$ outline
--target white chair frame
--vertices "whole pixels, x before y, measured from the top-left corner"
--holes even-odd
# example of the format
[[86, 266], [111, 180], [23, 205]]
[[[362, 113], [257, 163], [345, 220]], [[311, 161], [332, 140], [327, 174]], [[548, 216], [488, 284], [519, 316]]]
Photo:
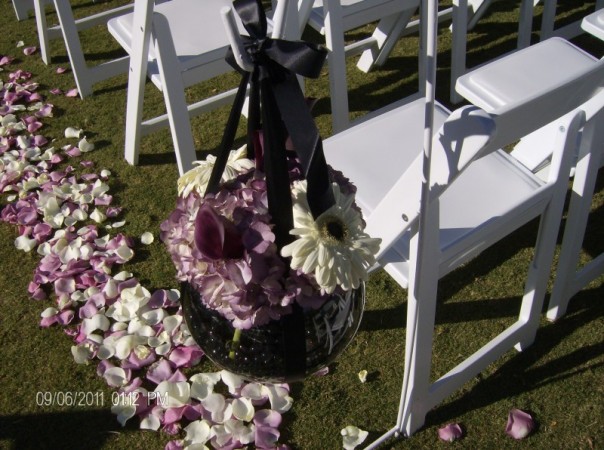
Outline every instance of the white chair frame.
[[48, 27], [45, 9], [48, 0], [33, 0], [41, 55], [43, 62], [49, 64], [51, 60], [49, 41], [62, 36], [66, 48], [79, 94], [82, 99], [92, 94], [94, 85], [104, 80], [127, 72], [129, 60], [128, 56], [121, 57], [95, 66], [88, 66], [81, 44], [79, 33], [94, 26], [107, 23], [110, 19], [132, 11], [134, 5], [126, 5], [79, 19], [75, 19], [69, 0], [52, 0], [60, 24]]
[[601, 126], [597, 128], [596, 123], [604, 123], [604, 114], [595, 108], [588, 110], [589, 118], [593, 117], [583, 131], [576, 164], [571, 192], [571, 196], [559, 259], [547, 312], [547, 319], [554, 321], [562, 317], [566, 312], [571, 298], [591, 282], [604, 273], [604, 253], [599, 254], [579, 269], [579, 262], [582, 244], [584, 240], [598, 172], [604, 161], [604, 132]]
[[[228, 37], [221, 25], [219, 30], [224, 33], [224, 47], [217, 46], [207, 53], [196, 55], [183, 55], [184, 59], [179, 59], [169, 22], [163, 12], [163, 6], [172, 8], [172, 2], [154, 8], [152, 0], [137, 0], [131, 20], [132, 34], [129, 41], [125, 40], [119, 29], [125, 26], [128, 15], [108, 22], [110, 31], [130, 55], [130, 64], [127, 99], [125, 154], [126, 161], [133, 165], [138, 164], [140, 143], [143, 136], [169, 126], [174, 144], [178, 170], [181, 175], [192, 168], [196, 157], [190, 122], [190, 118], [232, 103], [237, 87], [201, 100], [189, 105], [185, 97], [185, 88], [233, 70], [224, 59], [228, 46]], [[163, 92], [167, 113], [147, 120], [142, 120], [144, 89], [146, 76]], [[278, 0], [274, 21], [287, 22], [287, 29], [274, 24], [286, 38], [293, 38], [298, 34], [297, 16], [288, 9], [296, 6], [288, 0]], [[224, 1], [222, 6], [229, 6], [231, 1]], [[239, 23], [239, 32], [244, 33], [243, 27]], [[269, 31], [273, 26], [273, 21], [269, 22]]]
[[[540, 322], [540, 315], [547, 287], [573, 154], [579, 132], [588, 117], [582, 105], [587, 100], [597, 102], [597, 110], [604, 108], [604, 95], [590, 99], [604, 83], [604, 62], [600, 62], [590, 70], [554, 87], [552, 91], [526, 98], [491, 115], [466, 107], [454, 112], [431, 143], [435, 151], [426, 164], [426, 156], [420, 155], [391, 188], [385, 187], [384, 194], [370, 194], [376, 198], [362, 197], [369, 178], [376, 182], [374, 174], [362, 180], [363, 173], [373, 173], [368, 166], [354, 166], [361, 150], [365, 151], [372, 127], [379, 129], [381, 144], [391, 146], [396, 142], [402, 143], [402, 135], [397, 139], [389, 134], [409, 135], [408, 131], [396, 131], [396, 122], [408, 124], [422, 111], [423, 101], [390, 110], [328, 139], [324, 143], [327, 161], [348, 175], [358, 188], [357, 201], [365, 213], [368, 234], [383, 238], [383, 247], [378, 257], [385, 270], [403, 286], [408, 282], [408, 302], [405, 371], [398, 418], [395, 426], [367, 448], [374, 448], [393, 436], [411, 435], [423, 425], [427, 412], [505, 353], [513, 348], [523, 350], [533, 342]], [[533, 260], [530, 264], [522, 303], [517, 321], [435, 382], [431, 382], [430, 371], [437, 287], [436, 280], [518, 227], [539, 216], [541, 220]], [[467, 247], [457, 240], [449, 247], [442, 248], [439, 226], [440, 203], [464, 177], [461, 173], [465, 167], [477, 174], [483, 173], [482, 163], [492, 150], [513, 142], [525, 134], [539, 129], [554, 120], [557, 126], [549, 128], [558, 136], [553, 140], [554, 156], [548, 182], [531, 197], [536, 203], [512, 209], [515, 219], [487, 222], [476, 230]], [[405, 261], [390, 246], [406, 232], [411, 233], [409, 258]], [[456, 134], [456, 123], [459, 119], [467, 127], [465, 136]], [[539, 184], [539, 177], [522, 168], [522, 172]], [[434, 117], [435, 122], [443, 123], [441, 112]], [[489, 123], [493, 123], [497, 132], [489, 131]], [[430, 169], [422, 171], [421, 159]], [[504, 152], [499, 154], [504, 160], [511, 157]], [[379, 158], [375, 150], [370, 158]]]
[[[421, 0], [364, 0], [342, 4], [342, 0], [322, 0], [322, 8], [316, 6], [315, 0], [298, 0], [299, 20], [301, 29], [308, 23], [319, 32], [325, 35], [325, 44], [329, 51], [328, 59], [332, 123], [332, 131], [337, 132], [345, 129], [350, 125], [348, 93], [346, 71], [346, 58], [363, 52], [358, 65], [366, 72], [375, 64], [382, 64], [396, 42], [401, 32], [407, 25], [418, 8]], [[378, 22], [372, 36], [349, 45], [345, 44], [344, 33], [355, 28], [374, 22]], [[424, 84], [420, 81], [420, 87]]]

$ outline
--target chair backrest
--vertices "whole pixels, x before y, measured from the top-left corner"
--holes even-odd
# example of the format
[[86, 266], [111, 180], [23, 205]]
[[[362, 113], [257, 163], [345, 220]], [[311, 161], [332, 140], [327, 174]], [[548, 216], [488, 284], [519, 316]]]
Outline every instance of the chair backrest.
[[[582, 105], [604, 86], [604, 59], [589, 71], [556, 86], [551, 90], [517, 102], [501, 109], [497, 115], [490, 115], [476, 107], [466, 106], [452, 113], [442, 126], [433, 139], [431, 174], [431, 196], [436, 197], [446, 189], [472, 161], [493, 151], [515, 142], [522, 137], [542, 127]], [[366, 219], [368, 234], [382, 237], [381, 255], [404, 233], [419, 215], [422, 155], [418, 155], [412, 165], [407, 169]], [[399, 227], [384, 227], [384, 224], [398, 223], [404, 215], [406, 225]]]

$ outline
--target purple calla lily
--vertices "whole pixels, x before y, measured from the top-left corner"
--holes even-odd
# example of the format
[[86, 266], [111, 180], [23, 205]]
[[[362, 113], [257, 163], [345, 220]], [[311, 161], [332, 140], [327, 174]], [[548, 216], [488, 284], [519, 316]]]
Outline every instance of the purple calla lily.
[[195, 243], [198, 250], [207, 258], [212, 260], [227, 259], [238, 259], [242, 257], [244, 248], [241, 236], [234, 224], [227, 219], [217, 214], [210, 205], [205, 204], [200, 207], [195, 220]]

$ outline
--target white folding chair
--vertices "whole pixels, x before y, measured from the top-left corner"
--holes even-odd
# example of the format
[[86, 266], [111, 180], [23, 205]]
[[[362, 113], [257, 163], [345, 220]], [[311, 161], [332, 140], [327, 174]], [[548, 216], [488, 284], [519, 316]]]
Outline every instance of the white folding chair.
[[59, 21], [59, 25], [49, 26], [47, 22], [45, 7], [51, 0], [33, 0], [39, 43], [40, 54], [45, 63], [49, 64], [51, 59], [49, 43], [51, 39], [62, 37], [65, 45], [79, 94], [81, 98], [91, 95], [95, 84], [104, 80], [126, 72], [128, 68], [128, 56], [120, 57], [95, 66], [88, 66], [82, 48], [79, 33], [94, 26], [105, 23], [112, 18], [132, 11], [134, 5], [126, 5], [97, 13], [83, 18], [75, 19], [69, 0], [52, 0]]
[[[138, 164], [141, 137], [169, 125], [173, 139], [179, 173], [183, 173], [191, 169], [196, 157], [190, 122], [191, 117], [231, 103], [237, 89], [230, 89], [187, 106], [184, 88], [234, 70], [225, 60], [229, 42], [220, 14], [221, 9], [232, 4], [232, 0], [174, 0], [154, 6], [152, 0], [135, 0], [134, 12], [108, 21], [108, 27], [110, 32], [130, 56], [130, 67], [128, 85], [126, 123], [125, 158], [131, 164]], [[142, 116], [145, 79], [147, 75], [163, 94], [168, 113], [145, 121]], [[281, 0], [277, 3], [286, 11], [287, 1]], [[238, 21], [239, 31], [244, 34], [243, 25]]]
[[[579, 268], [579, 262], [582, 244], [585, 236], [597, 175], [600, 168], [604, 163], [604, 136], [599, 128], [592, 127], [585, 129], [578, 153], [569, 206], [558, 265], [555, 275], [553, 288], [548, 307], [547, 318], [554, 321], [562, 317], [566, 312], [570, 299], [579, 291], [591, 282], [604, 273], [604, 253], [595, 256], [588, 262]], [[582, 21], [581, 27], [587, 32], [604, 41], [604, 10], [598, 10], [585, 17]], [[595, 120], [604, 121], [604, 117], [599, 117]]]
[[[550, 89], [554, 85], [591, 70], [600, 64], [598, 60], [578, 47], [560, 37], [554, 37], [507, 56], [493, 63], [470, 72], [458, 80], [457, 89], [469, 101], [493, 114], [524, 97]], [[553, 289], [548, 308], [547, 317], [551, 320], [558, 320], [566, 311], [570, 298], [604, 271], [604, 256], [598, 256], [577, 272], [578, 261], [590, 208], [597, 171], [604, 161], [601, 150], [591, 148], [604, 142], [604, 136], [590, 137], [595, 132], [588, 129], [581, 133], [586, 136], [578, 150], [567, 223]], [[543, 178], [548, 174], [552, 153], [548, 146], [542, 145], [551, 133], [547, 126], [543, 129], [521, 140], [512, 153], [523, 165]], [[601, 28], [598, 16], [602, 16], [602, 11], [598, 11], [583, 19], [584, 28], [596, 36]]]
[[[524, 349], [533, 342], [539, 323], [541, 309], [549, 277], [576, 139], [585, 119], [584, 111], [574, 109], [591, 98], [604, 81], [604, 61], [544, 92], [525, 97], [491, 114], [470, 105], [450, 113], [438, 103], [434, 115], [434, 126], [440, 129], [432, 140], [432, 156], [428, 171], [422, 171], [422, 136], [424, 132], [424, 100], [420, 99], [380, 114], [324, 141], [325, 154], [329, 164], [345, 173], [358, 188], [356, 197], [367, 223], [366, 231], [372, 236], [383, 238], [379, 256], [379, 264], [402, 286], [408, 286], [408, 300], [405, 375], [397, 424], [385, 437], [398, 433], [410, 435], [423, 425], [427, 412], [502, 355], [514, 347]], [[522, 303], [517, 321], [432, 384], [430, 373], [437, 287], [440, 278], [529, 221], [539, 217], [540, 223], [533, 260], [529, 266]], [[498, 150], [545, 126], [554, 122], [556, 127], [548, 127], [555, 137], [542, 143], [553, 147], [551, 168], [545, 181], [528, 170], [506, 151]]]
[[[398, 34], [397, 30], [405, 28], [418, 8], [420, 0], [298, 0], [299, 18], [301, 30], [307, 23], [325, 36], [326, 47], [329, 51], [328, 59], [332, 124], [333, 133], [349, 127], [350, 121], [349, 116], [348, 87], [346, 72], [346, 57], [354, 55], [369, 49], [372, 62], [362, 63], [370, 65], [364, 69], [368, 70], [379, 53], [388, 54], [394, 44]], [[376, 29], [372, 36], [349, 45], [345, 45], [344, 32], [372, 23], [377, 22]]]

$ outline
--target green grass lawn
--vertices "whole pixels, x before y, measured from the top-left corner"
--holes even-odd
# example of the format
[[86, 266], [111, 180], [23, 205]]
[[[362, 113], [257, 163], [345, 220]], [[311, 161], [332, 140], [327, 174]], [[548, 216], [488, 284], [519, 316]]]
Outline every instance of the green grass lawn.
[[[408, 439], [389, 443], [383, 448], [552, 449], [604, 449], [604, 289], [601, 278], [575, 296], [565, 317], [553, 324], [544, 319], [534, 344], [522, 354], [511, 351], [428, 414], [425, 427]], [[54, 302], [32, 300], [26, 292], [39, 256], [15, 250], [16, 228], [0, 222], [0, 449], [160, 449], [173, 437], [161, 432], [139, 431], [134, 418], [123, 429], [109, 410], [112, 391], [96, 373], [95, 364], [77, 365], [70, 352], [72, 341], [60, 327], [39, 328], [40, 313]], [[120, 231], [137, 238], [146, 230], [156, 235], [154, 244], [135, 247], [136, 257], [125, 266], [150, 290], [178, 287], [173, 265], [159, 238], [159, 225], [174, 208], [178, 175], [169, 132], [164, 130], [143, 139], [140, 167], [129, 166], [123, 159], [124, 130], [127, 77], [123, 75], [97, 85], [93, 96], [84, 100], [50, 95], [49, 90], [56, 87], [66, 90], [76, 86], [70, 73], [57, 75], [56, 68], [69, 66], [62, 41], [52, 41], [53, 63], [45, 67], [38, 55], [24, 56], [16, 41], [37, 46], [34, 18], [17, 23], [9, 0], [2, 0], [0, 7], [0, 54], [17, 58], [0, 76], [18, 68], [33, 72], [43, 94], [55, 105], [55, 116], [44, 120], [44, 135], [56, 139], [55, 148], [66, 144], [62, 131], [68, 126], [81, 127], [97, 148], [84, 158], [94, 161], [96, 170], [111, 169], [110, 185], [115, 204], [122, 206], [126, 224]], [[372, 440], [395, 425], [402, 379], [405, 337], [406, 293], [382, 271], [372, 274], [367, 287], [367, 308], [357, 337], [325, 377], [313, 377], [291, 386], [294, 405], [281, 424], [282, 442], [301, 450], [328, 450], [342, 448], [340, 430], [350, 424], [369, 431]], [[536, 225], [531, 223], [440, 281], [432, 374], [439, 377], [515, 320], [536, 233]], [[350, 108], [355, 118], [417, 90], [417, 38], [413, 36], [401, 40], [385, 66], [365, 75], [349, 60]], [[470, 34], [468, 58], [470, 67], [514, 48], [519, 0], [495, 2], [488, 14]], [[199, 159], [217, 148], [228, 112], [228, 107], [192, 120]], [[600, 178], [583, 254], [586, 261], [604, 250], [604, 179]], [[81, 35], [90, 64], [96, 64], [121, 51], [103, 26]], [[307, 93], [320, 99], [313, 112], [323, 137], [331, 135], [327, 71], [319, 79], [307, 82]], [[518, 408], [531, 412], [539, 423], [534, 433], [524, 441], [513, 441], [504, 432], [509, 409]], [[38, 392], [92, 392], [99, 401], [93, 407], [38, 406]], [[450, 31], [444, 26], [440, 31], [437, 98], [448, 104]], [[569, 23], [593, 8], [594, 1], [560, 0], [558, 23]], [[193, 88], [187, 94], [190, 100], [238, 82], [233, 74]], [[450, 445], [438, 440], [437, 429], [450, 422], [460, 422], [466, 434], [463, 439]], [[148, 84], [145, 110], [149, 115], [164, 108], [161, 94]], [[586, 35], [574, 40], [597, 57], [604, 55], [604, 44]], [[77, 0], [76, 15], [124, 2], [112, 0], [99, 5]], [[208, 361], [186, 373], [215, 370]], [[367, 369], [369, 381], [360, 384], [357, 373]], [[304, 38], [317, 41], [321, 37], [309, 31]], [[539, 30], [540, 8], [536, 9], [535, 30]], [[367, 31], [351, 32], [350, 39]]]

